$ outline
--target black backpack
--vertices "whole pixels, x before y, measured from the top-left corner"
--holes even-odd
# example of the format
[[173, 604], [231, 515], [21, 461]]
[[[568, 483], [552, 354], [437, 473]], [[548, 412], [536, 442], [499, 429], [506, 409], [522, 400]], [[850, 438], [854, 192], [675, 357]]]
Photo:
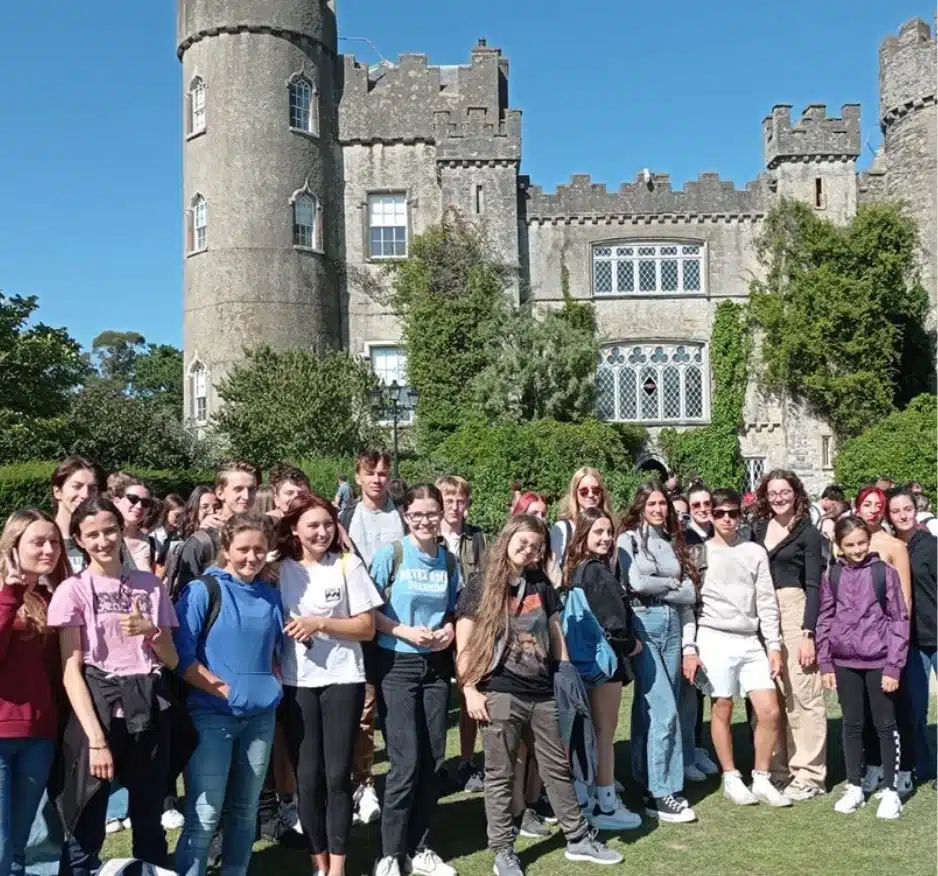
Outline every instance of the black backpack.
[[[879, 561], [872, 564], [874, 593], [884, 614], [886, 613], [887, 600], [886, 595], [886, 563]], [[835, 562], [829, 572], [829, 580], [834, 601], [836, 606], [839, 583], [843, 568], [841, 564]]]

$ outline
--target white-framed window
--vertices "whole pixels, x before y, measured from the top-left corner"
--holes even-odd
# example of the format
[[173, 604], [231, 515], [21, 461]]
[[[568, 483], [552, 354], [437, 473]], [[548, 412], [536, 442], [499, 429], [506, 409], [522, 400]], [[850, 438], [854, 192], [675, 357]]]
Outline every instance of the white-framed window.
[[190, 366], [189, 372], [190, 394], [190, 417], [198, 424], [204, 424], [208, 419], [208, 372], [204, 364], [197, 360]]
[[368, 245], [370, 258], [376, 259], [403, 258], [407, 256], [408, 238], [407, 205], [405, 192], [369, 195], [367, 208], [368, 212]]
[[595, 296], [636, 294], [641, 295], [698, 294], [704, 291], [703, 244], [697, 243], [628, 241], [617, 243], [606, 243], [594, 246], [592, 252], [593, 290]]
[[[372, 369], [379, 380], [385, 385], [389, 385], [396, 381], [400, 387], [407, 387], [406, 353], [403, 347], [394, 345], [372, 345], [369, 352]], [[399, 422], [410, 423], [413, 418], [413, 411], [408, 411], [400, 418]]]
[[189, 113], [189, 134], [196, 134], [206, 131], [206, 90], [204, 80], [199, 76], [195, 76], [190, 83], [188, 91]]
[[701, 343], [626, 344], [605, 346], [601, 351], [596, 377], [597, 411], [601, 420], [646, 423], [703, 423], [709, 420], [709, 364], [705, 348]]
[[746, 457], [744, 461], [746, 468], [746, 477], [745, 492], [754, 492], [757, 490], [766, 470], [766, 459], [763, 457]]
[[303, 74], [292, 77], [288, 84], [289, 98], [289, 124], [291, 129], [305, 133], [314, 134], [318, 133], [318, 94], [315, 86], [311, 80]]
[[314, 197], [308, 194], [299, 194], [293, 203], [294, 217], [294, 245], [311, 249], [315, 247], [317, 230], [316, 226], [317, 214], [317, 203]]
[[833, 466], [833, 451], [832, 436], [828, 435], [824, 435], [821, 439], [821, 464], [823, 469], [831, 469]]
[[188, 213], [188, 252], [198, 252], [207, 249], [207, 201], [201, 194], [196, 194], [191, 201]]

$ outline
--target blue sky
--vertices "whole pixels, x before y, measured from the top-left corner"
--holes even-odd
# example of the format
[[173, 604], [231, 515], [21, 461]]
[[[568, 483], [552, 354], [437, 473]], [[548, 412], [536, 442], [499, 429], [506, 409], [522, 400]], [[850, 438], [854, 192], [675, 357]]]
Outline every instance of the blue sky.
[[[741, 185], [761, 172], [760, 121], [775, 103], [792, 103], [797, 114], [807, 103], [822, 102], [835, 111], [845, 102], [863, 103], [863, 140], [878, 146], [878, 45], [910, 16], [931, 19], [931, 4], [919, 0], [791, 0], [783, 4], [744, 0], [635, 2], [631, 0], [477, 0], [447, 4], [437, 0], [337, 0], [340, 35], [368, 38], [391, 61], [401, 52], [426, 52], [436, 64], [465, 63], [479, 36], [511, 59], [510, 102], [524, 111], [524, 171], [547, 190], [583, 171], [613, 188], [643, 168], [670, 173], [674, 187], [710, 169]], [[67, 327], [85, 345], [103, 329], [139, 330], [152, 342], [181, 343], [180, 68], [174, 53], [174, 0], [33, 0], [5, 4], [0, 25], [0, 113], [5, 120], [0, 144], [0, 289], [7, 294], [38, 295], [42, 321]], [[339, 48], [369, 62], [379, 59], [369, 44], [343, 40]]]

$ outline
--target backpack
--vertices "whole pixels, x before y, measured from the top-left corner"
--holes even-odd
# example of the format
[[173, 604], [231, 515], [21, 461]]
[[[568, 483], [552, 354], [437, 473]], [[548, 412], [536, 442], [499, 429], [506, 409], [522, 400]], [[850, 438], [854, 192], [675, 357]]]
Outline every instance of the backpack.
[[106, 862], [98, 872], [98, 876], [174, 876], [174, 871], [151, 864], [136, 858], [116, 858]]
[[[164, 569], [163, 581], [174, 604], [184, 588], [179, 579], [181, 571], [180, 565], [183, 549], [190, 539], [183, 539], [176, 543], [171, 549], [166, 558], [166, 563]], [[218, 547], [213, 534], [214, 530], [210, 531], [201, 529], [195, 531], [190, 537], [202, 542], [208, 541], [216, 552]]]
[[597, 687], [605, 683], [614, 676], [618, 667], [618, 657], [607, 639], [604, 631], [591, 610], [585, 593], [578, 583], [582, 575], [583, 563], [574, 573], [571, 584], [564, 594], [561, 621], [570, 661], [575, 667], [587, 687]]
[[[879, 561], [872, 565], [874, 592], [882, 611], [886, 613], [887, 600], [886, 595], [886, 563]], [[843, 568], [839, 563], [835, 563], [829, 573], [829, 580], [834, 601], [836, 606], [839, 583]]]

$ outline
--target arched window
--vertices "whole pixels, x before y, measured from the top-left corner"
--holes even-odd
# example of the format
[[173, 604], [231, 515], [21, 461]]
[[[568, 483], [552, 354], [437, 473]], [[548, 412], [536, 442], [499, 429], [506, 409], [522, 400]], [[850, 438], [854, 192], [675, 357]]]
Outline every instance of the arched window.
[[314, 249], [316, 240], [316, 222], [317, 206], [315, 198], [307, 194], [301, 194], [294, 200], [294, 245]]
[[709, 416], [707, 388], [709, 384], [708, 364], [703, 346], [699, 344], [646, 344], [632, 345], [620, 344], [602, 348], [596, 379], [598, 416], [603, 420], [649, 423], [683, 423], [706, 422]]
[[205, 198], [200, 194], [196, 194], [190, 203], [188, 214], [188, 252], [197, 252], [207, 249], [207, 204]]
[[189, 415], [196, 424], [202, 424], [208, 421], [208, 396], [209, 376], [205, 365], [196, 359], [189, 368], [189, 386], [190, 406]]
[[188, 92], [189, 114], [189, 135], [203, 132], [206, 127], [206, 93], [204, 80], [199, 76], [195, 76], [190, 83]]
[[291, 129], [305, 133], [318, 134], [318, 93], [312, 81], [306, 75], [296, 75], [288, 82], [289, 94], [289, 121]]

